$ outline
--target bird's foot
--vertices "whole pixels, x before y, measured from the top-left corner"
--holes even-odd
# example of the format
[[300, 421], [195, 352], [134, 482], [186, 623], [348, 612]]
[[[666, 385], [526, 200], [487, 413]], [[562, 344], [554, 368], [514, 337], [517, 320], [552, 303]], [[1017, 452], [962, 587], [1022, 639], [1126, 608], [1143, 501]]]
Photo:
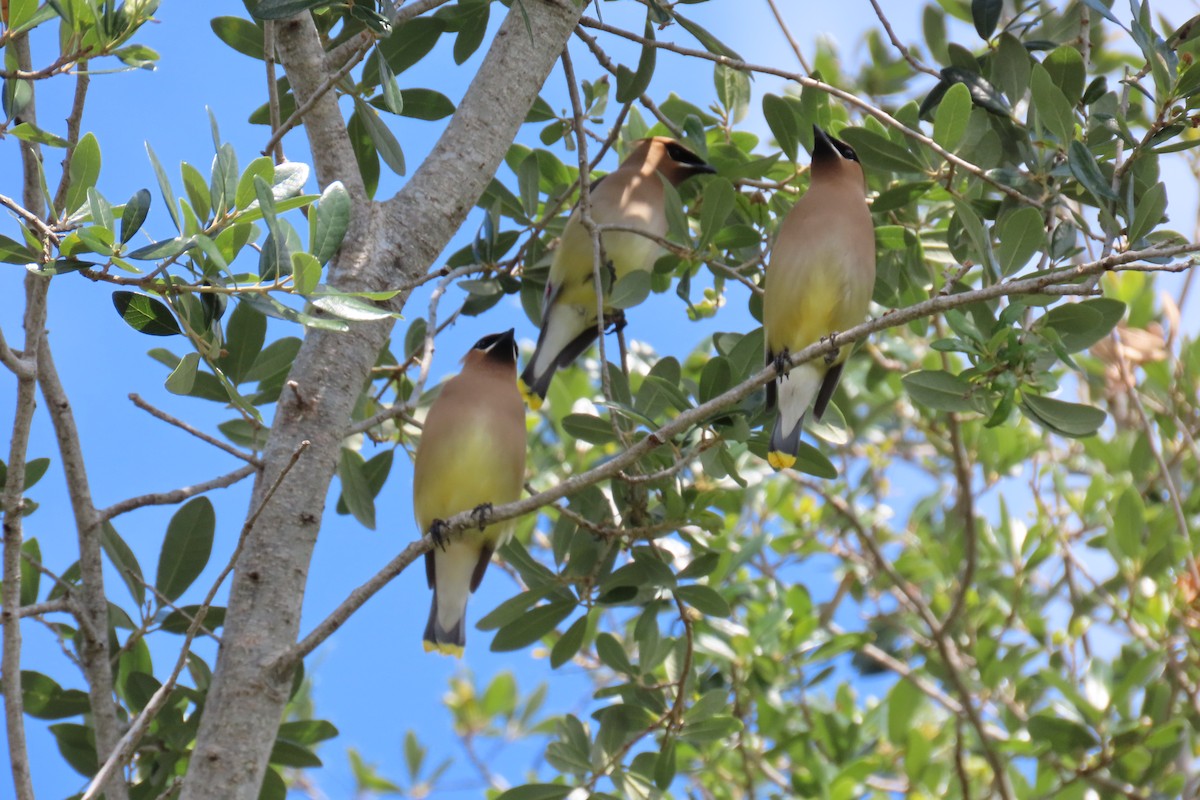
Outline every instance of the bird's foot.
[[790, 353], [787, 348], [783, 348], [779, 353], [775, 354], [773, 362], [779, 377], [784, 377], [791, 368], [790, 361]]
[[839, 333], [835, 331], [819, 339], [823, 343], [828, 341], [834, 348], [825, 354], [824, 359], [826, 365], [832, 365], [837, 359], [840, 349], [836, 345], [836, 340]]
[[434, 519], [429, 528], [429, 534], [434, 546], [445, 552], [448, 542], [447, 524], [441, 519]]
[[617, 333], [624, 329], [628, 323], [623, 309], [617, 309], [610, 312], [605, 315], [605, 322], [607, 329], [606, 333]]
[[493, 504], [489, 502], [480, 504], [473, 509], [471, 513], [471, 517], [476, 523], [481, 531], [485, 528], [491, 516], [493, 509]]

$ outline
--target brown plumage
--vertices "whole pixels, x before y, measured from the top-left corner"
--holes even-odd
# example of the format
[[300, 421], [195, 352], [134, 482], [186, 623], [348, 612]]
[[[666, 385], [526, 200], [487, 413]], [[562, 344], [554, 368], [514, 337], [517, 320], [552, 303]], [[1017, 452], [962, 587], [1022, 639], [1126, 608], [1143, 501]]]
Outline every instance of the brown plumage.
[[[766, 273], [763, 314], [767, 362], [797, 351], [834, 333], [847, 330], [865, 320], [875, 281], [875, 242], [873, 222], [866, 202], [864, 173], [853, 148], [814, 126], [814, 144], [810, 187], [781, 222]], [[849, 347], [840, 349], [832, 359], [806, 362], [767, 386], [767, 408], [779, 407], [770, 440], [768, 461], [776, 470], [790, 467], [795, 462], [805, 415], [810, 405], [820, 420], [836, 388]]]
[[[576, 208], [567, 223], [552, 262], [545, 291], [542, 325], [535, 352], [521, 376], [521, 392], [534, 410], [540, 407], [555, 371], [572, 363], [597, 337], [597, 307], [593, 271], [594, 251], [591, 237]], [[665, 137], [652, 137], [640, 141], [618, 168], [590, 186], [590, 215], [595, 223], [633, 226], [661, 238], [667, 233], [663, 179], [676, 186], [692, 175], [716, 171], [680, 143]], [[635, 232], [607, 231], [601, 235], [604, 254], [612, 271], [612, 285], [634, 270], [649, 271], [663, 250], [656, 242]]]
[[[488, 506], [508, 503], [519, 498], [524, 479], [526, 447], [525, 408], [516, 384], [516, 348], [512, 330], [484, 337], [464, 356], [462, 372], [445, 383], [426, 416], [415, 459], [413, 492], [414, 512], [422, 533], [429, 532], [438, 538], [438, 522], [457, 513], [474, 510], [484, 513]], [[494, 551], [512, 535], [513, 520], [487, 525], [483, 530], [469, 529], [444, 541], [426, 555], [426, 577], [434, 596], [424, 637], [424, 649], [461, 656], [465, 642], [465, 613], [468, 596], [479, 586]]]

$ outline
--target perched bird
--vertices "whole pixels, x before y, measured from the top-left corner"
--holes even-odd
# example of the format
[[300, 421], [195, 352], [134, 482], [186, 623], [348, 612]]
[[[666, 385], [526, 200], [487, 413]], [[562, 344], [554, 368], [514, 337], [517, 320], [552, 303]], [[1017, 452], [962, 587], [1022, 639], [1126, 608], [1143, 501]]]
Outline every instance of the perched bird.
[[[519, 498], [524, 479], [526, 448], [525, 408], [516, 386], [517, 351], [513, 329], [481, 338], [464, 357], [462, 372], [445, 383], [426, 417], [415, 457], [413, 495], [415, 516], [422, 532], [429, 532], [438, 546], [426, 554], [426, 579], [434, 594], [424, 638], [424, 649], [462, 657], [465, 640], [465, 615], [468, 595], [479, 586], [494, 551], [512, 535], [513, 521], [485, 524], [491, 505], [508, 503]], [[441, 531], [443, 518], [472, 509], [480, 520], [481, 530], [469, 529], [449, 540]]]
[[[875, 240], [872, 220], [866, 201], [864, 172], [853, 149], [815, 126], [810, 187], [782, 221], [766, 271], [763, 314], [767, 363], [782, 364], [787, 355], [864, 321], [873, 292], [875, 276]], [[767, 409], [779, 408], [770, 439], [768, 461], [775, 470], [787, 468], [795, 464], [804, 417], [811, 404], [817, 420], [822, 416], [837, 385], [849, 348], [841, 348], [823, 361], [811, 361], [791, 369], [767, 386]]]
[[[594, 251], [591, 235], [581, 220], [578, 206], [567, 222], [551, 265], [543, 305], [542, 325], [534, 355], [521, 376], [521, 392], [532, 409], [537, 410], [543, 402], [555, 371], [572, 363], [598, 336], [597, 302], [594, 283]], [[590, 215], [594, 223], [631, 226], [662, 238], [667, 233], [663, 179], [676, 186], [692, 175], [716, 171], [688, 149], [668, 137], [653, 137], [640, 141], [618, 168], [590, 186]], [[650, 271], [663, 250], [654, 240], [633, 232], [608, 231], [601, 234], [603, 250], [613, 283], [635, 270]]]

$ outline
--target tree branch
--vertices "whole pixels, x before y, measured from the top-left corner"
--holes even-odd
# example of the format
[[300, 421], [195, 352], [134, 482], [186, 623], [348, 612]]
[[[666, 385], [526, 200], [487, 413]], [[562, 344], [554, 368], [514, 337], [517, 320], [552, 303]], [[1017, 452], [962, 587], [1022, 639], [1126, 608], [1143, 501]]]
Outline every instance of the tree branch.
[[[78, 432], [68, 398], [55, 368], [48, 341], [43, 337], [38, 353], [38, 379], [54, 428], [77, 529], [81, 583], [78, 588], [79, 609], [91, 629], [81, 626], [82, 640], [77, 647], [86, 676], [98, 752], [107, 752], [114, 747], [120, 736], [116, 704], [113, 699], [114, 684], [108, 635], [108, 602], [104, 584], [100, 537], [102, 521], [92, 500]], [[129, 788], [120, 777], [101, 785], [110, 800], [127, 800]]]
[[166, 505], [177, 504], [194, 496], [219, 488], [226, 488], [257, 472], [258, 468], [254, 465], [248, 465], [225, 475], [206, 481], [166, 492], [148, 494], [126, 499], [98, 512], [101, 521], [108, 521], [120, 515], [136, 509], [151, 505]]

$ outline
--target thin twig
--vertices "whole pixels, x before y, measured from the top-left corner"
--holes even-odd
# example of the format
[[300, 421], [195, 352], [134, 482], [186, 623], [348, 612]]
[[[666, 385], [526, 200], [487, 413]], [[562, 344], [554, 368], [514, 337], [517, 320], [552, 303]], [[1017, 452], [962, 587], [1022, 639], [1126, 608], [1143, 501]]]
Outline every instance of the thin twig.
[[357, 50], [335, 73], [331, 75], [316, 89], [314, 93], [289, 116], [287, 120], [277, 126], [261, 151], [263, 155], [270, 155], [281, 140], [283, 136], [303, 122], [304, 117], [326, 93], [344, 78], [369, 52], [373, 39], [367, 39]]
[[[877, 0], [870, 0], [872, 7], [885, 30], [891, 42], [896, 49], [914, 70], [936, 77], [940, 77], [940, 72], [922, 64], [913, 57], [908, 47], [901, 43]], [[768, 1], [773, 3], [773, 0]]]
[[[858, 325], [832, 339], [812, 344], [792, 354], [785, 369], [791, 369], [879, 331], [904, 325], [911, 321], [982, 301], [1010, 295], [1040, 294], [1049, 286], [1072, 282], [1100, 272], [1119, 270], [1122, 265], [1150, 258], [1169, 257], [1200, 251], [1200, 245], [1190, 243], [1139, 251], [1130, 251], [1050, 273], [1002, 282], [966, 292], [936, 296]], [[753, 374], [740, 384], [713, 398], [681, 413], [621, 453], [586, 471], [569, 477], [531, 497], [495, 506], [489, 514], [489, 524], [522, 516], [591, 485], [613, 476], [716, 412], [737, 404], [776, 376], [776, 366], [772, 364]], [[289, 668], [299, 659], [311, 652], [375, 594], [410, 564], [432, 548], [432, 540], [426, 535], [410, 544], [370, 579], [358, 587], [301, 641], [277, 659], [272, 668], [278, 670]], [[452, 535], [479, 524], [478, 517], [470, 510], [450, 516], [445, 521], [444, 533]], [[931, 616], [927, 622], [936, 629], [936, 619]]]
[[204, 619], [222, 584], [233, 570], [244, 547], [247, 537], [263, 511], [300, 457], [311, 444], [307, 439], [297, 446], [258, 506], [243, 525], [237, 544], [227, 563], [210, 588], [189, 626], [177, 661], [171, 674], [152, 696], [113, 749], [82, 795], [81, 800], [96, 800], [109, 776], [121, 768], [132, 753], [153, 719], [166, 702], [186, 664], [190, 646], [201, 627]]
[[226, 488], [256, 473], [260, 467], [251, 464], [227, 474], [210, 480], [166, 492], [146, 494], [121, 501], [99, 512], [101, 521], [108, 521], [121, 514], [150, 505], [168, 505], [180, 503], [194, 496], [219, 488]]
[[[273, 137], [280, 127], [281, 120], [280, 103], [276, 71], [275, 47], [276, 25], [275, 20], [266, 20], [263, 27], [264, 45], [264, 59], [267, 77], [268, 103], [271, 129]], [[277, 165], [285, 162], [281, 138], [275, 138], [271, 154]]]
[[768, 4], [775, 19], [782, 33], [792, 49], [798, 60], [801, 66], [807, 74], [811, 75], [813, 70], [804, 55], [797, 41], [791, 32], [776, 4], [775, 0], [767, 0]]
[[135, 393], [130, 393], [129, 398], [135, 405], [156, 417], [238, 458], [247, 462], [257, 468], [261, 468], [262, 464], [260, 459], [255, 456], [245, 453], [230, 445], [203, 432], [159, 409], [148, 402]]
[[1011, 198], [1040, 209], [1043, 203], [996, 179], [980, 167], [947, 150], [932, 139], [919, 131], [904, 124], [892, 115], [852, 93], [811, 77], [769, 66], [753, 64], [724, 56], [656, 40], [652, 40], [619, 28], [607, 25], [591, 18], [583, 17], [580, 21], [581, 25], [610, 33], [644, 45], [648, 45], [680, 54], [714, 62], [744, 72], [755, 72], [772, 75], [794, 81], [807, 88], [819, 90], [837, 98], [848, 105], [854, 106], [885, 124], [933, 151], [945, 160], [997, 189]]

